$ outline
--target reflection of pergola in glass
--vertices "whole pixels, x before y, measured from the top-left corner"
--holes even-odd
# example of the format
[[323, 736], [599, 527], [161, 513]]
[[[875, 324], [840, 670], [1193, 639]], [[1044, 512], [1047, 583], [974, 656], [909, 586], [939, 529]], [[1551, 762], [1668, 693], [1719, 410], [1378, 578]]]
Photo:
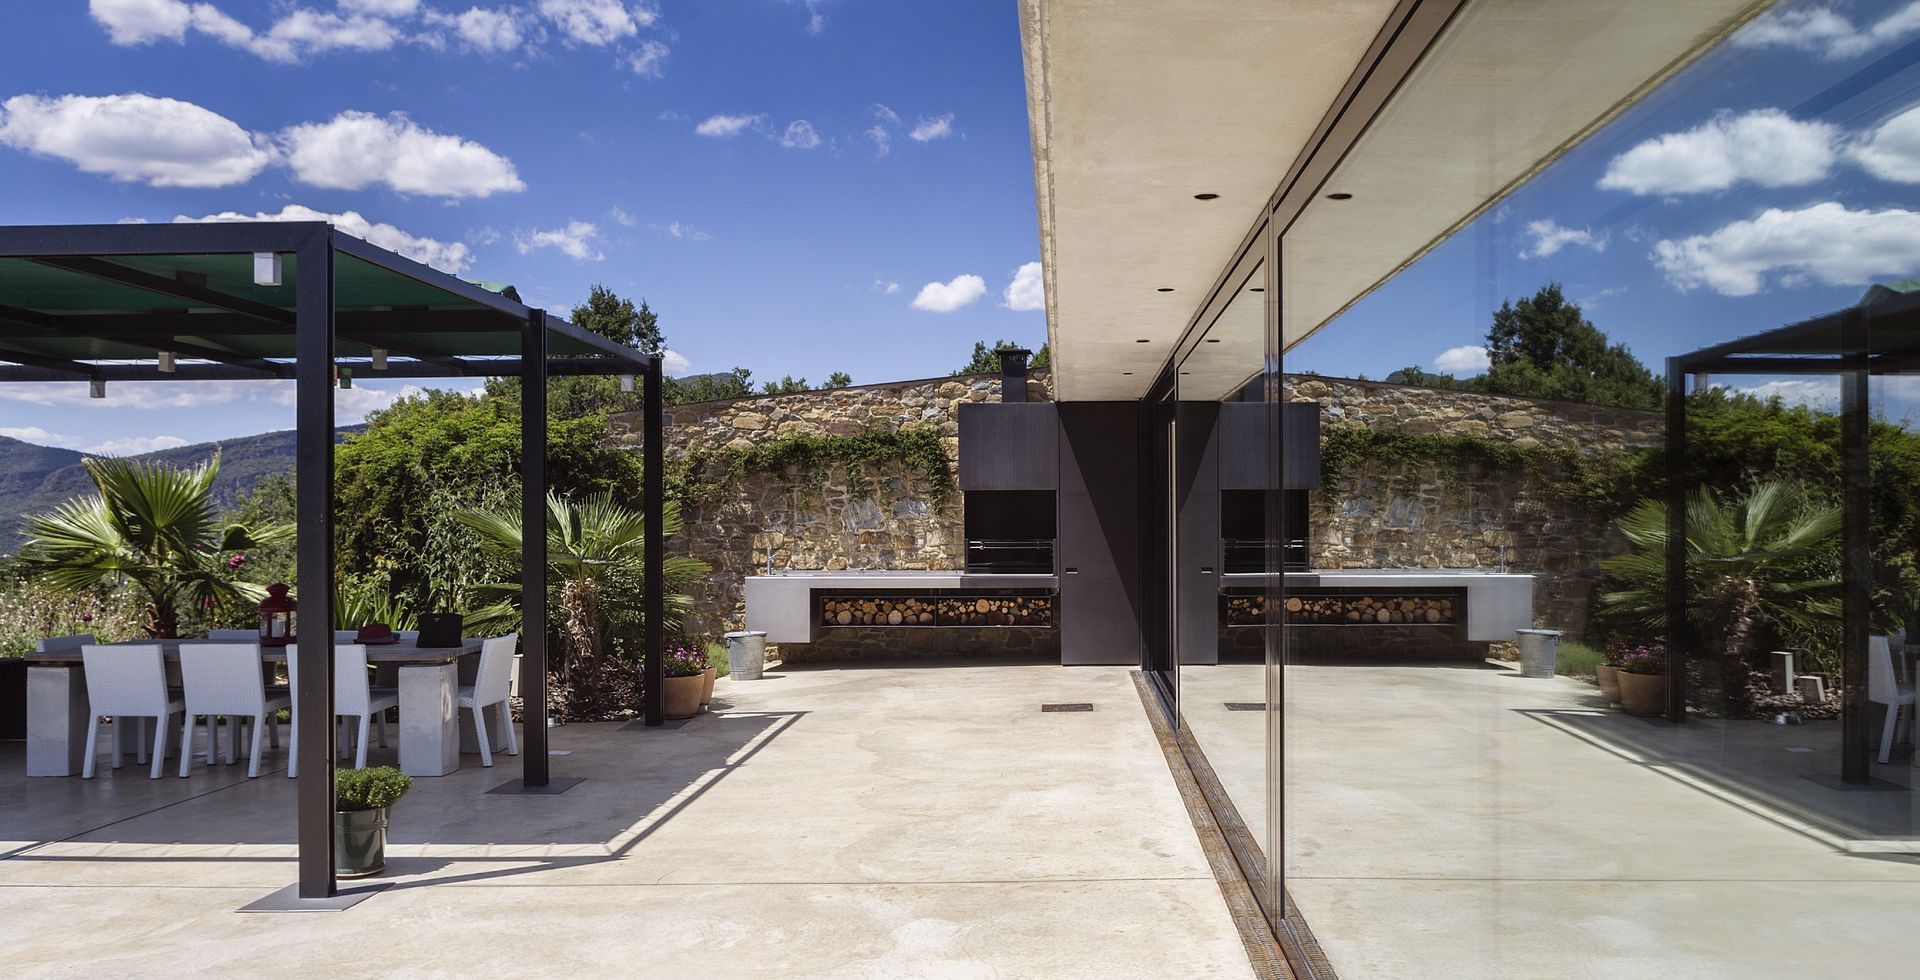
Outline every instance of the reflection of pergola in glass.
[[[486, 288], [452, 277], [316, 222], [0, 227], [0, 382], [89, 382], [98, 397], [109, 382], [292, 380], [296, 391], [297, 570], [299, 583], [333, 582], [334, 385], [357, 378], [517, 377], [524, 405], [544, 405], [549, 375], [645, 375], [646, 661], [647, 723], [661, 723], [661, 529], [660, 356], [632, 350]], [[302, 589], [299, 674], [298, 883], [263, 904], [286, 908], [340, 907], [358, 898], [337, 893], [333, 856], [334, 767], [332, 589]], [[522, 543], [524, 749], [522, 780], [501, 790], [559, 792], [579, 779], [549, 779], [547, 739], [547, 586], [545, 476], [546, 412], [522, 412]]]
[[1842, 781], [1867, 784], [1872, 738], [1868, 693], [1868, 650], [1872, 591], [1869, 437], [1870, 410], [1869, 379], [1872, 375], [1920, 372], [1920, 279], [1875, 286], [1853, 307], [1668, 359], [1666, 416], [1668, 691], [1667, 718], [1685, 720], [1687, 656], [1696, 648], [1687, 620], [1685, 512], [1687, 443], [1686, 378], [1719, 375], [1823, 375], [1837, 378], [1840, 388], [1842, 502]]

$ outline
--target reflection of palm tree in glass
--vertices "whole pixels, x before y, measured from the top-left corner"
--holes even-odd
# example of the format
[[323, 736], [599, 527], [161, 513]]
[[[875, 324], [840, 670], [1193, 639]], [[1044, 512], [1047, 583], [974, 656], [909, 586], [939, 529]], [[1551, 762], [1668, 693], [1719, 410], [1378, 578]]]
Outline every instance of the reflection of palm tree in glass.
[[142, 464], [116, 458], [89, 458], [82, 462], [98, 493], [68, 501], [49, 513], [26, 517], [27, 543], [20, 556], [27, 570], [60, 590], [74, 592], [131, 582], [148, 600], [148, 634], [155, 638], [176, 637], [182, 603], [209, 605], [224, 601], [258, 602], [265, 594], [263, 587], [232, 578], [243, 564], [228, 557], [258, 546], [291, 539], [295, 526], [286, 524], [216, 526], [217, 514], [211, 494], [220, 463], [217, 456], [197, 468], [183, 469], [159, 463]]
[[[1690, 498], [1686, 518], [1689, 604], [1697, 637], [1721, 639], [1720, 665], [1729, 712], [1748, 714], [1754, 705], [1750, 666], [1755, 644], [1763, 630], [1775, 637], [1834, 638], [1840, 615], [1837, 544], [1842, 520], [1839, 507], [1814, 502], [1801, 485], [1791, 481], [1769, 481], [1755, 486], [1744, 498], [1724, 502], [1704, 487]], [[1645, 499], [1618, 524], [1635, 551], [1600, 563], [1619, 587], [1600, 594], [1602, 607], [1660, 636], [1666, 629], [1666, 550], [1668, 539], [1665, 502]]]

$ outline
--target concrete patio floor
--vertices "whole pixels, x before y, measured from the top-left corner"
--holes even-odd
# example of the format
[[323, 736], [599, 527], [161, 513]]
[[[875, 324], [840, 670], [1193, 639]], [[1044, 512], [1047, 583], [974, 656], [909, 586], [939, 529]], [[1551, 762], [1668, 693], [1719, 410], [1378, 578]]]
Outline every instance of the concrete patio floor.
[[[499, 975], [970, 977], [1248, 977], [1248, 960], [1125, 669], [973, 662], [963, 665], [791, 667], [754, 682], [718, 684], [715, 713], [654, 731], [608, 724], [555, 729], [553, 772], [589, 780], [558, 797], [491, 796], [484, 791], [518, 775], [517, 758], [483, 770], [473, 755], [453, 777], [419, 780], [395, 811], [386, 890], [344, 914], [239, 915], [233, 909], [291, 882], [293, 782], [277, 771], [247, 781], [243, 766], [194, 767], [192, 778], [149, 781], [132, 763], [97, 780], [24, 778], [20, 743], [0, 743], [0, 857], [0, 911], [8, 976], [321, 973], [337, 977]], [[1094, 712], [1040, 713], [1049, 701], [1092, 701]]]

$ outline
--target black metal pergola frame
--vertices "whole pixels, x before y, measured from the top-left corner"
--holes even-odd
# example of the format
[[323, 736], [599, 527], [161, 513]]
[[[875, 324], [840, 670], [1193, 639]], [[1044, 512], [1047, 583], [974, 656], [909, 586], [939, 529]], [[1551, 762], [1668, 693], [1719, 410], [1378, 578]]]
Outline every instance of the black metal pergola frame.
[[1677, 723], [1686, 720], [1688, 658], [1697, 644], [1688, 620], [1686, 512], [1687, 500], [1687, 381], [1692, 376], [1699, 391], [1712, 375], [1818, 375], [1838, 378], [1841, 386], [1842, 568], [1842, 783], [1869, 784], [1872, 731], [1868, 693], [1868, 649], [1872, 608], [1870, 422], [1869, 380], [1875, 375], [1920, 373], [1920, 294], [1911, 293], [1867, 303], [1668, 359], [1666, 366], [1666, 469], [1668, 673], [1666, 718]]
[[[30, 226], [0, 227], [0, 382], [294, 380], [296, 395], [297, 574], [300, 583], [333, 583], [334, 391], [343, 374], [364, 378], [517, 377], [522, 385], [522, 625], [524, 728], [522, 778], [495, 791], [558, 793], [580, 780], [551, 777], [547, 733], [546, 412], [525, 409], [545, 405], [549, 376], [637, 375], [645, 377], [645, 721], [662, 723], [662, 538], [661, 355], [633, 350], [478, 285], [451, 276], [316, 222], [239, 222], [199, 224]], [[300, 775], [297, 790], [298, 881], [249, 908], [262, 910], [343, 909], [372, 890], [340, 891], [334, 869], [333, 589], [302, 589], [300, 616], [309, 626], [298, 631]], [[272, 267], [291, 257], [295, 274], [289, 302], [265, 302], [211, 285], [204, 274], [159, 275], [149, 266], [161, 257], [228, 260], [243, 254]], [[399, 303], [340, 310], [336, 301], [336, 259], [347, 255], [360, 273], [390, 278], [395, 294], [444, 296], [446, 308]], [[110, 308], [52, 310], [8, 302], [27, 274], [95, 285], [120, 299]], [[340, 341], [368, 349], [362, 357], [342, 356]]]

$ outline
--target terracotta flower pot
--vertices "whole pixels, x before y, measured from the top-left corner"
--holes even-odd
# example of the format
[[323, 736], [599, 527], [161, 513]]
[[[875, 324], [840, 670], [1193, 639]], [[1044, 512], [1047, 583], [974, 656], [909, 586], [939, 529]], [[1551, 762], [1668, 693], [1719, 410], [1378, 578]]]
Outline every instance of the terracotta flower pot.
[[698, 674], [685, 677], [668, 677], [664, 679], [663, 697], [665, 717], [673, 719], [681, 719], [695, 717], [700, 711], [702, 693], [706, 683], [704, 675]]
[[709, 666], [703, 673], [704, 683], [701, 698], [701, 705], [705, 706], [711, 703], [712, 697], [717, 676], [717, 668]]
[[1622, 707], [1628, 714], [1640, 716], [1658, 716], [1665, 710], [1667, 678], [1663, 675], [1630, 673], [1622, 671], [1617, 674]]
[[1596, 667], [1596, 679], [1601, 694], [1608, 703], [1618, 703], [1621, 699], [1621, 690], [1618, 678], [1619, 671], [1617, 667], [1606, 664], [1601, 664]]

